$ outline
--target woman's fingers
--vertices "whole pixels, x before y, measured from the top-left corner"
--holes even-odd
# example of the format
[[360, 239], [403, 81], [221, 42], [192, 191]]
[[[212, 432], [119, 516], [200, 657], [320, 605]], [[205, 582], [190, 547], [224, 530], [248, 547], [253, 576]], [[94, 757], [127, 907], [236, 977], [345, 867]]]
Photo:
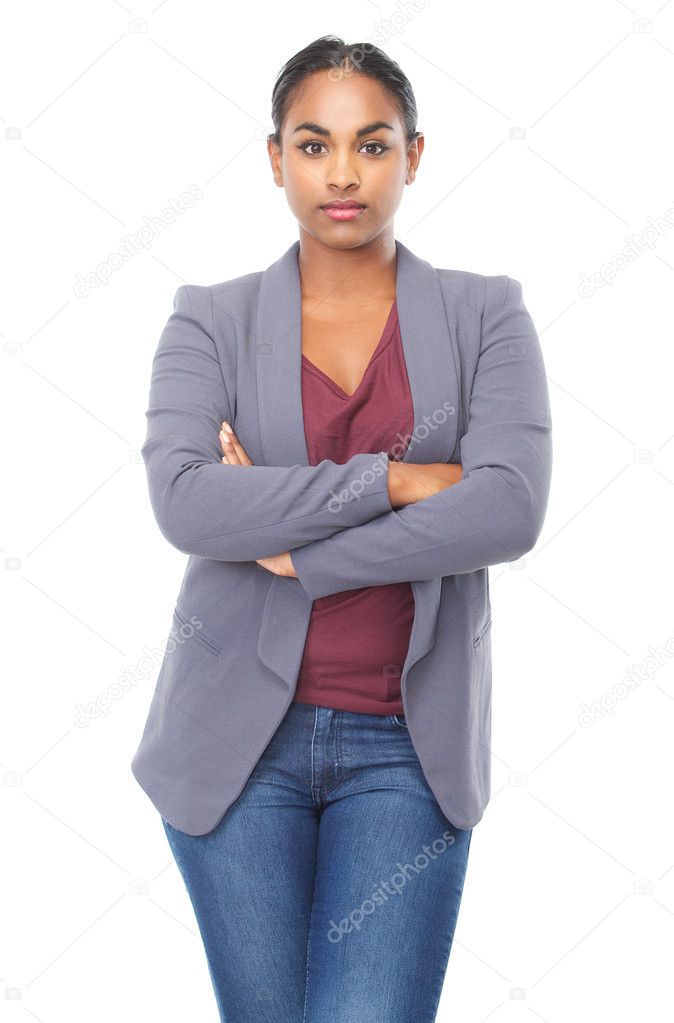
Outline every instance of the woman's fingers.
[[223, 452], [222, 462], [230, 464], [230, 458], [233, 465], [234, 461], [234, 450], [232, 445], [229, 441], [229, 436], [222, 427], [219, 432], [219, 437], [221, 448]]
[[291, 558], [290, 552], [284, 552], [282, 554], [256, 560], [261, 566], [274, 574], [286, 577], [297, 577]]
[[252, 461], [248, 456], [245, 450], [234, 433], [226, 422], [223, 422], [219, 435], [223, 456], [222, 461], [227, 464], [240, 465], [253, 465]]
[[235, 446], [232, 442], [232, 435], [226, 431], [223, 426], [219, 433], [219, 437], [223, 454], [222, 461], [227, 464], [236, 465], [241, 463]]

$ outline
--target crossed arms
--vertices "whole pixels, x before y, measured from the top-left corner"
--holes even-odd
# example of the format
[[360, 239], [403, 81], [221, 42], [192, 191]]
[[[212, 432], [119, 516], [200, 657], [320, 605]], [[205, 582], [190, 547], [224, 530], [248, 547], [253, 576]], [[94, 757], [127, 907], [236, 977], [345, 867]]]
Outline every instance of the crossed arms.
[[518, 281], [511, 278], [486, 278], [480, 354], [471, 395], [467, 429], [460, 441], [462, 479], [436, 494], [400, 508], [394, 508], [389, 497], [387, 452], [357, 454], [342, 465], [326, 459], [315, 466], [222, 465], [218, 434], [223, 419], [232, 422], [232, 412], [213, 338], [207, 331], [212, 320], [207, 289], [180, 287], [153, 360], [146, 440], [142, 447], [152, 507], [160, 529], [170, 543], [186, 553], [227, 561], [251, 561], [290, 551], [297, 578], [311, 599], [348, 589], [469, 572], [519, 557], [534, 546], [543, 524], [550, 486], [552, 453], [549, 399], [541, 348]]

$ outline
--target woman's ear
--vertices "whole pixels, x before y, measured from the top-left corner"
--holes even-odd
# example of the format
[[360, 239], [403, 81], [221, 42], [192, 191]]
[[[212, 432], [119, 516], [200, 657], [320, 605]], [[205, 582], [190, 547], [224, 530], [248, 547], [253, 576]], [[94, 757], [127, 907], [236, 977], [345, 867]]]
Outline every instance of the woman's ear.
[[283, 179], [281, 167], [281, 150], [273, 140], [270, 133], [267, 137], [267, 148], [275, 184], [279, 187], [283, 187]]
[[406, 184], [411, 184], [415, 180], [416, 172], [424, 146], [424, 138], [423, 133], [419, 133], [416, 139], [412, 142], [408, 148], [408, 157], [409, 165], [406, 180]]

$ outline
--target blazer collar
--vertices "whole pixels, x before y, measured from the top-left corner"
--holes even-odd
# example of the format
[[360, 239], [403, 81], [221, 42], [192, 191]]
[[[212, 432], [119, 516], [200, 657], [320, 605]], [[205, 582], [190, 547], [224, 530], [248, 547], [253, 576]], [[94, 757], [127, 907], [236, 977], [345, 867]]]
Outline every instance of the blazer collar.
[[[437, 271], [396, 239], [396, 297], [401, 336], [414, 413], [414, 432], [402, 460], [421, 463], [448, 462], [452, 457], [457, 440], [457, 424], [459, 400], [458, 346], [451, 333]], [[298, 261], [300, 244], [298, 239], [262, 273], [258, 303], [256, 329], [256, 355], [260, 440], [264, 464], [277, 465], [309, 464], [304, 427], [301, 386], [301, 285]]]

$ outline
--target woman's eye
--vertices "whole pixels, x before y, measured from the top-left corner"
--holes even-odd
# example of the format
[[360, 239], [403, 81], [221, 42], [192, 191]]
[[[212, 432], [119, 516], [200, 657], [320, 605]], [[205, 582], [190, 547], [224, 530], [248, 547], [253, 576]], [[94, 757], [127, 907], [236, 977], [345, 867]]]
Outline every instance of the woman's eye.
[[[311, 149], [311, 147], [325, 148], [324, 143], [314, 140], [312, 140], [307, 142], [298, 144], [298, 148], [309, 155], [314, 156], [322, 155], [322, 154]], [[371, 147], [379, 147], [379, 152], [371, 153], [366, 154], [377, 156], [388, 150], [389, 147], [379, 142], [369, 142], [362, 145], [361, 149], [365, 149]]]

